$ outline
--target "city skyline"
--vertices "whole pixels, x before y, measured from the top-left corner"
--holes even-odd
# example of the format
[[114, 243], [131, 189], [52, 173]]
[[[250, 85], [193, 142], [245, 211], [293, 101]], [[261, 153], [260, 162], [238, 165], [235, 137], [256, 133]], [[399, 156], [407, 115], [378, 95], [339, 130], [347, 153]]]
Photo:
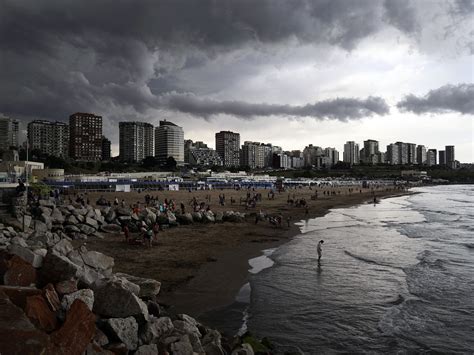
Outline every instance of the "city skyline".
[[[348, 139], [359, 142], [375, 136], [383, 147], [395, 141], [414, 142], [440, 150], [446, 143], [455, 145], [457, 158], [463, 162], [474, 162], [473, 129], [474, 99], [472, 22], [474, 7], [471, 1], [454, 0], [450, 1], [298, 1], [272, 4], [265, 0], [255, 2], [241, 1], [214, 2], [177, 0], [173, 2], [136, 2], [132, 8], [125, 3], [58, 3], [47, 1], [41, 3], [5, 1], [0, 6], [3, 20], [0, 25], [5, 50], [0, 60], [2, 71], [0, 85], [0, 112], [24, 122], [35, 119], [66, 121], [71, 112], [93, 112], [103, 117], [104, 135], [111, 139], [113, 156], [118, 153], [118, 132], [115, 128], [119, 121], [143, 121], [158, 127], [160, 121], [166, 119], [184, 128], [187, 139], [206, 141], [213, 149], [214, 133], [223, 129], [238, 132], [249, 141], [270, 141], [289, 150], [298, 149], [307, 144], [342, 147]], [[130, 20], [126, 30], [113, 20], [126, 15]], [[192, 14], [192, 21], [178, 14]]]

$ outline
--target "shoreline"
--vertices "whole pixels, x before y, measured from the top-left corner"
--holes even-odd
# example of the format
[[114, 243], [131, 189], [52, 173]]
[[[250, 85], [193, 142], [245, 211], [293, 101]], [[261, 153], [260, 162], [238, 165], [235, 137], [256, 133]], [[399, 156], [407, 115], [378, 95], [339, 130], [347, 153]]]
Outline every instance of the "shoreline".
[[[162, 283], [162, 289], [157, 299], [160, 304], [172, 306], [172, 310], [177, 313], [184, 313], [197, 317], [211, 311], [223, 308], [233, 303], [241, 287], [248, 281], [249, 259], [260, 256], [265, 249], [277, 248], [300, 234], [300, 228], [294, 223], [323, 216], [334, 208], [349, 207], [373, 201], [372, 190], [357, 188], [357, 192], [351, 192], [346, 188], [334, 188], [318, 189], [319, 197], [316, 201], [309, 198], [315, 190], [304, 189], [293, 189], [276, 195], [274, 200], [267, 199], [266, 195], [269, 190], [256, 190], [264, 196], [255, 209], [247, 210], [237, 204], [223, 206], [217, 205], [218, 194], [225, 193], [228, 200], [232, 196], [238, 201], [247, 191], [227, 191], [217, 190], [193, 192], [177, 191], [151, 192], [161, 199], [172, 198], [178, 202], [184, 202], [193, 197], [203, 200], [207, 194], [211, 195], [211, 204], [213, 212], [231, 210], [252, 214], [261, 210], [271, 215], [282, 214], [283, 218], [282, 228], [276, 228], [264, 220], [255, 225], [255, 217], [250, 216], [242, 223], [191, 224], [165, 230], [159, 234], [157, 245], [150, 249], [139, 246], [131, 246], [124, 243], [122, 235], [104, 235], [104, 239], [89, 239], [86, 244], [88, 248], [102, 252], [115, 258], [115, 271], [158, 280]], [[116, 197], [123, 198], [129, 203], [142, 202], [146, 193], [89, 193], [88, 197], [93, 201], [102, 195], [111, 200]], [[384, 187], [374, 191], [378, 199], [409, 194], [409, 191]], [[287, 205], [287, 198], [290, 194], [307, 200], [309, 207], [308, 215], [303, 208]], [[290, 228], [287, 227], [286, 218], [291, 218]]]

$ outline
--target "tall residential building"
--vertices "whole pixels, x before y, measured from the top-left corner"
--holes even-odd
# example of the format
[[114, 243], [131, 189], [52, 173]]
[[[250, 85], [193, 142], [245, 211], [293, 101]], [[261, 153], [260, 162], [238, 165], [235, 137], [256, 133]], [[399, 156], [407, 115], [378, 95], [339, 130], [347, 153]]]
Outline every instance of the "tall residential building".
[[29, 148], [31, 150], [38, 150], [45, 154], [60, 157], [68, 157], [69, 145], [69, 127], [66, 123], [60, 122], [54, 122], [43, 120], [34, 120], [28, 124], [27, 129]]
[[316, 167], [320, 167], [321, 165], [321, 157], [325, 155], [324, 154], [322, 148], [318, 146], [314, 146], [311, 144], [304, 148], [303, 152], [304, 166], [309, 167], [313, 166]]
[[441, 151], [437, 152], [439, 153], [439, 165], [446, 165], [446, 156], [445, 151]]
[[219, 155], [222, 159], [225, 167], [235, 167], [239, 166], [240, 162], [240, 134], [229, 131], [223, 131], [216, 133], [215, 137], [216, 143], [216, 150]]
[[350, 164], [350, 165], [359, 164], [360, 160], [359, 151], [359, 145], [353, 141], [347, 141], [345, 145], [344, 143], [343, 161]]
[[418, 164], [423, 165], [427, 165], [427, 151], [425, 146], [423, 145], [418, 145], [416, 149], [417, 159]]
[[446, 161], [446, 165], [451, 166], [455, 161], [455, 147], [451, 145], [449, 146], [445, 146], [445, 153]]
[[272, 144], [268, 143], [263, 145], [264, 163], [264, 167], [272, 167], [273, 161], [273, 155], [272, 148]]
[[410, 143], [406, 143], [407, 147], [408, 157], [408, 161], [407, 159], [408, 164], [418, 164], [417, 159], [416, 148], [416, 144]]
[[400, 164], [399, 153], [399, 146], [396, 144], [391, 144], [387, 145], [387, 148], [385, 157], [385, 161], [389, 164], [393, 165], [397, 165]]
[[429, 149], [427, 152], [427, 164], [428, 166], [432, 166], [437, 165], [437, 150], [435, 149]]
[[165, 120], [160, 122], [160, 125], [155, 130], [155, 155], [160, 161], [165, 162], [169, 157], [173, 157], [178, 165], [184, 164], [184, 133], [182, 128], [171, 122]]
[[77, 112], [69, 117], [69, 154], [72, 159], [83, 161], [99, 161], [102, 157], [102, 116], [89, 113], [81, 113]]
[[222, 160], [215, 150], [210, 148], [204, 143], [200, 141], [194, 142], [191, 140], [186, 140], [184, 148], [185, 156], [185, 163], [195, 166], [222, 166]]
[[9, 118], [10, 117], [0, 116], [0, 149], [5, 151], [12, 147], [18, 147], [18, 141], [19, 123], [17, 120]]
[[328, 165], [333, 166], [337, 164], [339, 160], [339, 152], [334, 148], [328, 147], [324, 149], [324, 156], [328, 158], [327, 159], [328, 164], [325, 165]]
[[240, 156], [242, 166], [248, 166], [252, 169], [265, 167], [265, 146], [263, 143], [246, 141], [242, 146], [241, 153], [241, 158]]
[[398, 146], [398, 164], [403, 165], [409, 164], [408, 163], [409, 159], [408, 144], [407, 143], [399, 142], [394, 143]]
[[379, 163], [379, 142], [375, 140], [370, 139], [365, 141], [364, 142], [364, 147], [360, 152], [360, 160], [366, 163], [372, 164], [376, 164]]
[[107, 138], [104, 136], [102, 136], [102, 161], [110, 161], [111, 159], [111, 141]]
[[145, 157], [154, 156], [154, 128], [151, 124], [143, 122], [119, 122], [119, 152], [120, 160], [130, 162], [141, 162]]

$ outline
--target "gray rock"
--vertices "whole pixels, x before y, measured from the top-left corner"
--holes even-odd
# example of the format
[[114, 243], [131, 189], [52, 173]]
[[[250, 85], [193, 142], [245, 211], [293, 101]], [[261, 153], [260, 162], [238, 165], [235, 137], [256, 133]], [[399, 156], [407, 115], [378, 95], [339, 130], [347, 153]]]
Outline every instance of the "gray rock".
[[46, 256], [43, 261], [43, 265], [41, 269], [41, 278], [44, 283], [49, 283], [47, 282], [56, 283], [61, 281], [68, 280], [74, 278], [81, 273], [81, 268], [66, 257], [58, 253], [57, 251], [51, 250]]
[[215, 222], [215, 218], [213, 212], [211, 211], [207, 211], [202, 214], [204, 222], [210, 223], [214, 223]]
[[136, 352], [135, 351], [134, 355], [158, 355], [158, 348], [156, 344], [150, 344], [148, 345], [144, 345], [140, 346]]
[[114, 265], [114, 260], [113, 258], [96, 251], [81, 251], [81, 257], [85, 264], [91, 267], [100, 271], [111, 270]]
[[44, 261], [42, 256], [35, 253], [31, 250], [29, 248], [18, 245], [13, 244], [8, 246], [8, 252], [11, 254], [17, 255], [19, 257], [32, 265], [33, 267], [38, 268], [42, 267]]
[[170, 347], [171, 351], [172, 351], [173, 355], [193, 355], [193, 348], [189, 338], [186, 334], [180, 338], [178, 342], [173, 342]]
[[65, 219], [63, 215], [59, 209], [55, 208], [52, 213], [51, 215], [51, 219], [53, 223], [64, 223]]
[[46, 257], [47, 253], [47, 249], [41, 248], [39, 248], [34, 250], [34, 253], [43, 257], [43, 258]]
[[79, 223], [78, 219], [72, 214], [68, 216], [67, 216], [65, 220], [65, 224], [71, 225], [75, 225]]
[[[76, 233], [80, 233], [81, 231], [76, 225], [70, 224], [65, 226], [64, 229], [66, 232], [67, 233], [71, 234]], [[72, 217], [76, 218], [73, 216], [72, 216]]]
[[43, 207], [47, 207], [51, 208], [55, 207], [55, 204], [53, 200], [45, 199], [44, 199], [37, 201], [39, 202], [39, 206]]
[[38, 208], [41, 212], [43, 214], [47, 216], [51, 216], [52, 212], [52, 209], [47, 207], [41, 206], [38, 207]]
[[199, 330], [196, 325], [191, 322], [190, 322], [183, 320], [175, 320], [173, 323], [175, 331], [176, 332], [183, 335], [192, 333], [195, 334], [198, 338], [202, 337], [202, 336]]
[[152, 298], [158, 294], [160, 290], [161, 283], [155, 280], [151, 279], [142, 278], [123, 273], [116, 273], [115, 276], [122, 278], [124, 278], [134, 284], [138, 285], [140, 289], [138, 296], [142, 298], [146, 297], [147, 298]]
[[223, 220], [223, 214], [220, 210], [219, 212], [216, 212], [215, 217], [215, 221], [218, 222], [222, 222]]
[[204, 354], [204, 350], [200, 341], [199, 337], [194, 333], [189, 333], [191, 334], [187, 334], [191, 343], [194, 353]]
[[[86, 217], [85, 222], [88, 225], [92, 227], [97, 230], [99, 227], [98, 222], [94, 219], [90, 217]], [[94, 212], [93, 215], [95, 215]]]
[[119, 207], [121, 208], [117, 208], [115, 211], [118, 216], [131, 216], [132, 212], [129, 208], [125, 208]]
[[188, 212], [188, 213], [181, 214], [176, 216], [179, 223], [184, 225], [188, 224], [192, 224], [193, 222], [193, 218], [192, 214]]
[[193, 212], [192, 215], [193, 221], [196, 222], [201, 222], [203, 218], [201, 212]]
[[35, 233], [39, 234], [43, 234], [47, 232], [50, 228], [48, 230], [48, 226], [43, 222], [38, 220], [35, 220], [34, 223], [34, 229]]
[[63, 239], [60, 241], [55, 245], [54, 244], [53, 250], [54, 250], [61, 254], [66, 256], [67, 255], [73, 250], [73, 246], [72, 245], [68, 240], [64, 239]]
[[169, 225], [170, 224], [176, 224], [177, 222], [176, 216], [171, 211], [167, 211], [167, 216]]
[[28, 246], [28, 245], [24, 238], [17, 236], [14, 237], [10, 239], [10, 243], [13, 244], [21, 246], [27, 248]]
[[80, 230], [83, 233], [87, 235], [93, 234], [96, 230], [96, 229], [86, 224], [78, 224], [77, 226]]
[[92, 287], [97, 281], [104, 278], [109, 275], [105, 275], [96, 270], [85, 265], [80, 270], [78, 274], [78, 278], [80, 282], [88, 287]]
[[253, 355], [255, 354], [250, 344], [244, 343], [238, 348], [232, 351], [231, 355]]
[[149, 319], [149, 316], [146, 304], [127, 288], [123, 279], [115, 278], [109, 278], [107, 279], [100, 279], [95, 282], [92, 287], [95, 295], [94, 309], [94, 313], [107, 317], [122, 318], [132, 316], [136, 317], [139, 322]]
[[61, 302], [62, 308], [66, 311], [68, 311], [72, 304], [76, 299], [79, 299], [85, 303], [92, 312], [94, 301], [94, 292], [90, 289], [82, 289], [75, 292], [68, 294], [64, 295]]
[[79, 216], [83, 216], [85, 217], [88, 212], [88, 210], [84, 208], [78, 208], [74, 210], [73, 213], [76, 217]]
[[121, 228], [119, 225], [115, 224], [106, 224], [101, 226], [100, 230], [106, 233], [115, 233], [117, 234], [121, 232]]
[[115, 211], [111, 209], [105, 216], [105, 220], [107, 223], [111, 223], [116, 219], [116, 215]]
[[106, 323], [110, 332], [123, 343], [127, 346], [127, 349], [131, 350], [135, 350], [138, 345], [138, 325], [134, 317], [128, 317], [126, 318], [111, 318], [106, 321]]
[[85, 221], [85, 216], [78, 214], [74, 216], [77, 218], [77, 219], [79, 223], [84, 223]]
[[51, 229], [52, 221], [51, 216], [44, 213], [40, 215], [40, 221], [41, 221], [47, 225], [48, 229]]
[[203, 338], [201, 342], [202, 345], [205, 353], [208, 355], [225, 355], [225, 352], [222, 347], [221, 339], [221, 335], [218, 331], [214, 330], [209, 330]]
[[148, 344], [149, 343], [158, 343], [160, 339], [165, 338], [173, 332], [174, 328], [173, 323], [169, 317], [162, 317], [158, 318], [151, 316], [148, 322], [143, 326], [142, 331], [140, 335], [140, 340], [144, 343]]

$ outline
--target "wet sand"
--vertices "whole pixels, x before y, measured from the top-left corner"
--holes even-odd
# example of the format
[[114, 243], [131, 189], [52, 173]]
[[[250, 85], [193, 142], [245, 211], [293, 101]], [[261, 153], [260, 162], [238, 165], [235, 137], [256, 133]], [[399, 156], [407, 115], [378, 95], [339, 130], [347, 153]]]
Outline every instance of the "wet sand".
[[[104, 239], [91, 238], [87, 242], [88, 249], [102, 252], [115, 258], [114, 272], [123, 272], [142, 277], [152, 278], [162, 282], [162, 289], [159, 296], [159, 302], [172, 305], [178, 313], [186, 313], [196, 317], [206, 312], [232, 303], [241, 286], [248, 280], [248, 259], [261, 255], [261, 250], [277, 247], [299, 233], [299, 228], [293, 224], [305, 219], [322, 216], [332, 208], [349, 206], [373, 201], [373, 192], [369, 189], [363, 189], [361, 194], [358, 189], [349, 194], [348, 188], [335, 188], [336, 195], [323, 195], [323, 191], [333, 191], [329, 189], [318, 189], [318, 200], [310, 200], [315, 191], [306, 187], [302, 189], [291, 189], [281, 193], [276, 193], [273, 201], [267, 198], [268, 190], [262, 189], [254, 192], [261, 192], [263, 200], [257, 203], [256, 208], [246, 210], [244, 205], [239, 206], [239, 199], [246, 196], [247, 190], [236, 190], [186, 191], [161, 191], [118, 193], [88, 193], [87, 197], [94, 203], [101, 195], [112, 201], [117, 197], [120, 202], [123, 198], [128, 205], [140, 201], [143, 206], [145, 194], [150, 194], [162, 200], [166, 198], [175, 200], [178, 206], [182, 202], [190, 209], [188, 203], [195, 195], [198, 201], [204, 201], [207, 195], [211, 196], [211, 208], [213, 212], [231, 210], [249, 213], [262, 211], [269, 214], [281, 214], [283, 218], [283, 226], [279, 228], [273, 226], [267, 221], [261, 221], [255, 225], [255, 217], [249, 217], [242, 223], [195, 224], [176, 227], [160, 232], [158, 240], [151, 249], [140, 246], [131, 246], [124, 242], [122, 235], [104, 234]], [[309, 206], [307, 215], [304, 208], [287, 205], [288, 194], [293, 199], [293, 193], [298, 200], [304, 198]], [[374, 190], [377, 198], [401, 194], [405, 191], [384, 188]], [[218, 205], [218, 195], [223, 193], [226, 197], [226, 206]], [[238, 204], [230, 205], [231, 196], [236, 200]], [[286, 218], [291, 217], [290, 227], [287, 226]]]

